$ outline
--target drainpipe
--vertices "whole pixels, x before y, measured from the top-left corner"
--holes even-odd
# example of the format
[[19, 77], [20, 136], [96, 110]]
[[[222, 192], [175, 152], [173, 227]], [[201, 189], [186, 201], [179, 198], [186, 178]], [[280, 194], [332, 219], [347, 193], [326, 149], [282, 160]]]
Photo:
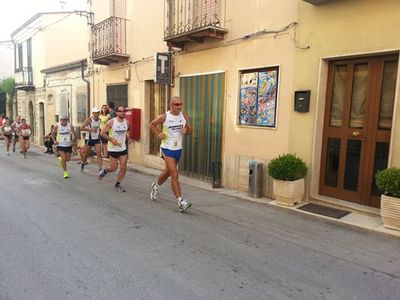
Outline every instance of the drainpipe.
[[173, 85], [174, 87], [174, 66], [172, 60], [173, 60], [172, 55], [172, 47], [170, 46], [168, 46], [168, 52], [171, 56], [170, 57], [169, 67], [170, 77], [170, 83], [165, 87], [167, 87], [166, 96], [167, 99], [166, 104], [167, 107], [165, 108], [168, 110], [171, 97], [171, 89]]
[[85, 80], [84, 73], [84, 69], [86, 65], [86, 60], [82, 60], [81, 63], [81, 77], [84, 82], [86, 82], [87, 86], [87, 114], [90, 114], [90, 106], [91, 108], [90, 101], [90, 81], [86, 79]]

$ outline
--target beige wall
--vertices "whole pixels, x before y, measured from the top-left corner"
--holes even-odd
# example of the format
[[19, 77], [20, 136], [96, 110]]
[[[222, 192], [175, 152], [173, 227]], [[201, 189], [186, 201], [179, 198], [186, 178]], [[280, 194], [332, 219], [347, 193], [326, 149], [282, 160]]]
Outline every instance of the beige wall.
[[[44, 46], [45, 56], [43, 64], [45, 68], [50, 67], [80, 59], [84, 59], [88, 57], [89, 29], [86, 18], [78, 15], [72, 14], [60, 22], [46, 28], [43, 46]], [[58, 19], [63, 18], [59, 16]]]
[[[288, 151], [289, 120], [287, 116], [290, 114], [292, 99], [294, 44], [292, 40], [294, 34], [293, 27], [278, 34], [262, 34], [252, 39], [240, 39], [246, 35], [250, 35], [263, 30], [272, 31], [281, 29], [297, 20], [297, 3], [291, 0], [273, 1], [252, 1], [243, 5], [243, 1], [231, 0], [227, 6], [224, 0], [222, 6], [227, 8], [222, 17], [228, 32], [223, 41], [187, 44], [184, 50], [175, 54], [175, 86], [172, 90], [173, 95], [179, 95], [179, 74], [184, 75], [225, 71], [226, 75], [226, 92], [224, 101], [224, 135], [223, 139], [224, 173], [230, 175], [224, 179], [226, 185], [247, 190], [248, 160], [255, 159], [266, 162], [274, 156]], [[167, 51], [166, 44], [163, 40], [164, 12], [164, 1], [127, 1], [127, 31], [128, 35], [127, 48], [132, 64], [116, 64], [112, 66], [95, 66], [95, 72], [92, 78], [96, 104], [100, 105], [106, 101], [106, 85], [126, 82], [123, 75], [126, 68], [132, 72], [129, 82], [128, 101], [129, 106], [142, 108], [142, 140], [132, 146], [133, 154], [132, 161], [154, 167], [162, 167], [160, 160], [148, 154], [149, 129], [148, 104], [145, 100], [149, 97], [145, 92], [145, 81], [154, 79], [154, 61], [153, 56], [156, 52]], [[279, 77], [277, 128], [272, 129], [251, 127], [238, 125], [239, 89], [239, 70], [279, 65], [280, 70]], [[101, 16], [96, 12], [109, 1], [100, 1], [93, 4], [95, 16]], [[96, 22], [103, 20], [96, 17]], [[268, 193], [266, 186], [264, 194]]]
[[[55, 106], [59, 91], [63, 86], [70, 93], [72, 121], [76, 122], [76, 89], [82, 89], [82, 93], [86, 93], [86, 83], [82, 82], [80, 70], [72, 72], [66, 72], [59, 74], [46, 76], [41, 71], [46, 68], [52, 67], [68, 63], [88, 57], [88, 26], [85, 18], [74, 14], [67, 16], [67, 14], [45, 14], [36, 19], [14, 37], [17, 43], [23, 43], [26, 50], [26, 42], [30, 37], [32, 41], [32, 60], [33, 82], [35, 86], [35, 91], [27, 92], [19, 91], [17, 96], [18, 106], [18, 114], [26, 117], [29, 123], [29, 102], [32, 102], [34, 113], [34, 132], [33, 143], [42, 143], [43, 137], [42, 130], [43, 126], [40, 122], [39, 113], [39, 103], [44, 103], [45, 113], [45, 130], [47, 135], [48, 128], [55, 122], [54, 114], [56, 110]], [[27, 54], [24, 51], [24, 68], [27, 66]], [[16, 73], [16, 82], [22, 73]], [[48, 95], [53, 95], [52, 101], [48, 101]]]
[[[142, 108], [141, 140], [130, 145], [130, 155], [129, 160], [136, 163], [154, 166], [153, 159], [148, 153], [148, 142], [149, 136], [148, 123], [150, 122], [148, 109], [145, 109], [149, 102], [146, 102], [145, 85], [146, 80], [154, 80], [154, 57], [157, 52], [164, 52], [168, 50], [165, 42], [163, 42], [163, 18], [164, 0], [149, 1], [131, 0], [126, 2], [127, 34], [127, 52], [130, 56], [129, 62], [109, 65], [111, 66], [94, 65], [94, 72], [91, 77], [94, 103], [99, 106], [106, 103], [107, 99], [106, 90], [107, 85], [120, 84], [128, 84], [128, 107]], [[108, 7], [109, 1], [93, 1], [92, 9], [95, 15], [96, 23], [110, 17]], [[130, 76], [128, 80], [125, 77], [126, 71], [129, 71]], [[155, 165], [161, 167], [161, 163]]]
[[[271, 158], [288, 151], [289, 143], [288, 137], [290, 125], [288, 116], [291, 112], [293, 76], [294, 50], [294, 44], [292, 40], [294, 34], [293, 27], [278, 34], [262, 34], [250, 39], [240, 39], [243, 37], [263, 30], [268, 31], [273, 31], [281, 29], [297, 20], [296, 3], [292, 1], [258, 1], [247, 2], [244, 6], [242, 1], [230, 1], [226, 8], [226, 19], [225, 26], [228, 31], [223, 41], [204, 44], [194, 44], [187, 46], [188, 50], [177, 53], [175, 73], [184, 75], [208, 73], [218, 71], [225, 71], [226, 85], [224, 102], [223, 155], [223, 184], [228, 187], [247, 190], [248, 186], [248, 165], [250, 160], [256, 160], [264, 163], [264, 195], [271, 196], [270, 185], [266, 171], [266, 166]], [[277, 128], [263, 128], [251, 126], [244, 126], [239, 124], [239, 74], [240, 70], [272, 66], [279, 66], [279, 77], [277, 119]], [[179, 79], [176, 78], [173, 94], [179, 94]]]
[[[370, 0], [360, 0], [332, 1], [328, 4], [314, 6], [299, 0], [299, 13], [296, 42], [299, 47], [309, 47], [309, 49], [296, 49], [293, 90], [311, 90], [311, 104], [309, 113], [297, 113], [292, 110], [290, 116], [291, 122], [289, 140], [289, 151], [297, 153], [312, 166], [312, 193], [318, 193], [319, 164], [322, 138], [323, 115], [325, 103], [327, 64], [327, 59], [344, 57], [348, 56], [376, 54], [394, 51], [398, 52], [400, 48], [400, 37], [393, 32], [400, 26], [400, 7], [397, 0], [378, 1]], [[400, 165], [400, 141], [398, 137], [400, 130], [400, 123], [395, 121], [392, 133], [391, 147], [392, 147], [391, 161], [393, 165]], [[399, 118], [400, 106], [396, 104], [395, 120]], [[398, 103], [398, 86], [395, 102]]]

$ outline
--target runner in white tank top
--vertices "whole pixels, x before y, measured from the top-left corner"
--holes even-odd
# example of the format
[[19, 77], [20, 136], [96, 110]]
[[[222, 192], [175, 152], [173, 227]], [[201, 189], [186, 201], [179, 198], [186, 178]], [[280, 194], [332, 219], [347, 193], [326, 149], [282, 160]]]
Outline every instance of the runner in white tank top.
[[104, 179], [103, 178], [107, 173], [116, 171], [119, 163], [120, 168], [116, 183], [113, 189], [120, 192], [123, 192], [127, 191], [121, 186], [121, 183], [126, 174], [128, 154], [126, 144], [126, 140], [129, 143], [133, 142], [128, 135], [129, 131], [129, 122], [125, 118], [125, 106], [119, 105], [116, 110], [117, 117], [112, 119], [108, 121], [103, 129], [102, 129], [100, 134], [102, 138], [108, 140], [108, 152], [110, 160], [110, 166], [107, 168], [103, 168], [98, 177], [99, 180]]
[[16, 116], [15, 120], [12, 125], [13, 131], [14, 131], [13, 148], [13, 152], [15, 152], [16, 144], [18, 141], [19, 143], [19, 136], [17, 134], [18, 130], [19, 132], [19, 128], [21, 125], [21, 118], [20, 116]]
[[6, 149], [7, 155], [11, 155], [9, 151], [12, 140], [12, 138], [13, 130], [9, 119], [5, 119], [5, 121], [1, 129], [1, 131], [5, 140], [6, 144]]
[[161, 147], [161, 154], [164, 160], [165, 165], [165, 169], [159, 176], [156, 182], [151, 185], [151, 190], [150, 197], [154, 202], [157, 198], [158, 188], [171, 176], [171, 187], [177, 199], [178, 209], [182, 212], [191, 207], [192, 204], [182, 197], [180, 184], [178, 177], [177, 164], [180, 158], [182, 149], [182, 139], [183, 135], [191, 134], [193, 130], [189, 123], [189, 118], [187, 114], [183, 114], [181, 108], [183, 104], [181, 99], [178, 97], [172, 97], [170, 104], [170, 110], [154, 119], [150, 124], [150, 129], [162, 140]]
[[54, 126], [52, 131], [51, 138], [53, 139], [53, 143], [57, 146], [57, 150], [59, 154], [59, 164], [61, 168], [62, 168], [64, 172], [63, 176], [65, 179], [71, 177], [67, 169], [67, 162], [71, 159], [72, 147], [73, 143], [76, 139], [76, 133], [73, 126], [67, 121], [69, 120], [68, 116], [62, 116], [59, 123]]
[[97, 107], [92, 107], [92, 116], [87, 118], [81, 125], [81, 130], [86, 132], [85, 141], [85, 147], [83, 151], [81, 151], [81, 157], [80, 168], [83, 173], [84, 168], [87, 164], [87, 160], [90, 150], [94, 146], [97, 158], [97, 164], [100, 173], [102, 170], [102, 160], [101, 151], [100, 128], [100, 121], [99, 117], [100, 113], [100, 109]]
[[184, 114], [180, 111], [178, 115], [173, 115], [170, 111], [166, 111], [166, 118], [162, 126], [162, 132], [165, 136], [161, 143], [161, 148], [171, 150], [182, 150], [182, 142], [183, 136], [181, 131], [186, 125], [186, 120]]

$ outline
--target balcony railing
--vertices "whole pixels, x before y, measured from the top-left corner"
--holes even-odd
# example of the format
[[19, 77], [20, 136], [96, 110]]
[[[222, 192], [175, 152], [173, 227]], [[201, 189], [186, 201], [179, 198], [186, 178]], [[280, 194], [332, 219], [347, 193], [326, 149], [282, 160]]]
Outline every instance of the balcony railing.
[[23, 67], [23, 68], [16, 72], [15, 75], [15, 81], [16, 83], [15, 87], [16, 89], [29, 90], [35, 89], [35, 87], [33, 81], [33, 72], [32, 67]]
[[126, 19], [113, 16], [99, 23], [92, 26], [91, 33], [92, 59], [94, 63], [106, 65], [129, 60], [129, 56], [126, 52]]
[[222, 10], [225, 9], [222, 4], [222, 0], [165, 0], [165, 23], [164, 40], [171, 46], [182, 48], [185, 42], [202, 42], [206, 38], [211, 38], [222, 39], [227, 30], [223, 28], [224, 26], [224, 21], [222, 18]]

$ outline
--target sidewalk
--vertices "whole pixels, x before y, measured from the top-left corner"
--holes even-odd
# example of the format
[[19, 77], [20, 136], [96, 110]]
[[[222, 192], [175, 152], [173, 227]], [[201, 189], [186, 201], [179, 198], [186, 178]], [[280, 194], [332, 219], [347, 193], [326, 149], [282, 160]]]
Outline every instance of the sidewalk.
[[[246, 192], [227, 188], [212, 188], [211, 183], [183, 176], [180, 176], [180, 182], [192, 186], [224, 195], [230, 196], [249, 201], [266, 204], [267, 206], [271, 205], [282, 209], [286, 209], [309, 215], [315, 217], [334, 223], [339, 223], [350, 226], [354, 226], [366, 230], [374, 231], [381, 234], [392, 235], [390, 236], [400, 237], [400, 231], [387, 229], [382, 226], [382, 222], [380, 216], [374, 215], [369, 215], [354, 211], [340, 219], [332, 218], [317, 214], [312, 213], [297, 209], [300, 205], [301, 206], [307, 203], [301, 203], [291, 207], [277, 205], [275, 201], [264, 197], [262, 198], [253, 198], [248, 196]], [[128, 163], [128, 171], [134, 172], [155, 177], [159, 175], [160, 170], [155, 169], [131, 163]], [[36, 145], [32, 145], [30, 151], [37, 153], [43, 153], [44, 148]], [[70, 159], [75, 161], [79, 160], [79, 156], [73, 155], [74, 156]], [[108, 161], [108, 158], [103, 160]]]
[[[277, 205], [275, 201], [264, 197], [262, 198], [253, 198], [248, 196], [246, 192], [225, 188], [212, 188], [211, 183], [206, 182], [183, 176], [180, 176], [180, 181], [181, 183], [197, 187], [206, 190], [246, 200], [273, 206], [294, 211], [323, 219], [335, 223], [339, 223], [360, 228], [362, 229], [374, 231], [378, 233], [385, 234], [397, 237], [400, 237], [400, 231], [387, 229], [382, 226], [382, 222], [380, 216], [367, 215], [353, 211], [348, 215], [340, 219], [336, 219], [317, 214], [311, 213], [297, 209], [300, 206], [304, 205], [306, 203], [301, 203], [291, 207]], [[161, 171], [132, 163], [128, 163], [128, 170], [131, 171], [147, 175], [158, 176]]]

